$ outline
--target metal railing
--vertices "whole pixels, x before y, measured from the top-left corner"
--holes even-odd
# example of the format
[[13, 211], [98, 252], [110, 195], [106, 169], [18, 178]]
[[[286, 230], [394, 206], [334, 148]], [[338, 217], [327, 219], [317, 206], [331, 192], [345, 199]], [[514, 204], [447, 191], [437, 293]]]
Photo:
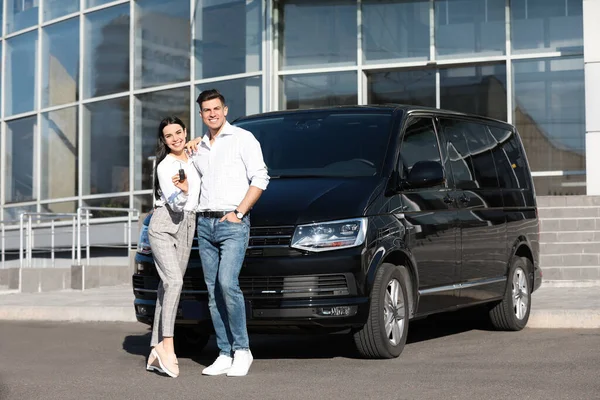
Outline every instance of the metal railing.
[[[41, 221], [50, 221], [50, 243], [51, 261], [53, 268], [55, 265], [55, 221], [68, 218], [72, 219], [72, 239], [73, 237], [71, 249], [72, 257], [72, 262], [74, 262], [75, 256], [75, 226], [77, 214], [73, 213], [40, 213], [24, 212], [19, 215], [19, 264], [22, 269], [24, 265], [24, 260], [25, 256], [29, 267], [32, 263], [32, 254], [34, 246], [34, 240], [33, 219], [35, 216], [35, 221], [39, 223]], [[24, 238], [25, 218], [27, 218], [26, 233], [26, 244]], [[26, 245], [25, 250], [24, 245]]]
[[138, 209], [132, 208], [95, 207], [79, 207], [77, 210], [77, 230], [76, 237], [77, 259], [77, 265], [82, 265], [81, 256], [81, 226], [83, 213], [85, 216], [86, 245], [86, 265], [90, 266], [90, 216], [94, 216], [89, 212], [91, 211], [127, 212], [126, 243], [129, 255], [132, 247], [131, 242], [132, 235], [131, 228], [133, 219], [139, 219], [140, 214]]

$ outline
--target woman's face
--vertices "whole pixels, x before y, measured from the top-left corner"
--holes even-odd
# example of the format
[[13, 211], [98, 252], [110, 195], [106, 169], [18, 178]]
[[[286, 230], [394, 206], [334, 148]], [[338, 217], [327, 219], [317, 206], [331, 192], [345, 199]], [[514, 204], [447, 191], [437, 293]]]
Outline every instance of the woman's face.
[[169, 124], [163, 128], [163, 135], [165, 143], [172, 152], [178, 152], [183, 151], [186, 141], [186, 130], [178, 124]]

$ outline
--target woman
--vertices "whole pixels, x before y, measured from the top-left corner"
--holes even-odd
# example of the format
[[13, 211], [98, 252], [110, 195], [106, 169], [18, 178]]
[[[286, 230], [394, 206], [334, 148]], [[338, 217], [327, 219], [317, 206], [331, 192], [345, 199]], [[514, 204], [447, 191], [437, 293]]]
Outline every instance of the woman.
[[158, 289], [151, 343], [152, 350], [147, 362], [146, 370], [156, 370], [173, 377], [180, 375], [173, 342], [174, 326], [181, 290], [195, 232], [195, 212], [198, 202], [200, 187], [200, 177], [194, 165], [184, 150], [186, 141], [186, 129], [184, 124], [178, 117], [172, 116], [162, 120], [159, 124], [154, 185], [156, 204], [148, 229], [148, 235], [160, 281]]

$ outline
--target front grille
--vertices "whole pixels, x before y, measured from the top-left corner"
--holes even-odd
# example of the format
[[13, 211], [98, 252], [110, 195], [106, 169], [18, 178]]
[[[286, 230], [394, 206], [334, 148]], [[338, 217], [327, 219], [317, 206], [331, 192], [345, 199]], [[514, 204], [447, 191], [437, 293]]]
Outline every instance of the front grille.
[[[281, 226], [277, 227], [251, 227], [248, 247], [246, 253], [246, 257], [258, 257], [267, 255], [264, 250], [267, 249], [268, 255], [275, 256], [282, 256], [289, 255], [291, 241], [295, 230], [294, 226]], [[191, 257], [198, 258], [198, 249], [197, 238], [193, 239], [192, 250]]]
[[[330, 274], [326, 275], [292, 276], [283, 277], [279, 276], [256, 277], [240, 276], [239, 281], [244, 296], [249, 299], [270, 298], [280, 298], [332, 296], [342, 296], [350, 294], [347, 277], [343, 274]], [[206, 286], [203, 277], [184, 277], [182, 296], [206, 293]], [[141, 292], [158, 289], [159, 278], [150, 276], [133, 276], [134, 291], [142, 288]]]
[[284, 227], [256, 227], [250, 229], [249, 249], [275, 246], [280, 247], [285, 246], [289, 246], [294, 232], [294, 226], [286, 226]]

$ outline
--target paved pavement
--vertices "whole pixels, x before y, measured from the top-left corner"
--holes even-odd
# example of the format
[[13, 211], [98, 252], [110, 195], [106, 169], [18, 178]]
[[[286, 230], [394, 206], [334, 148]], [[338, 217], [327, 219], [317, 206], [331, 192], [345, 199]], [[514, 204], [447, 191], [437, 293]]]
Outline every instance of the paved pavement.
[[[73, 290], [38, 293], [22, 293], [0, 292], [0, 320], [74, 321], [99, 321], [130, 322], [135, 321], [133, 306], [134, 297], [130, 284], [121, 286], [90, 289], [82, 292]], [[532, 309], [528, 327], [533, 328], [600, 328], [600, 282], [589, 282], [584, 286], [578, 286], [578, 283], [546, 283], [532, 295]]]
[[0, 400], [186, 399], [253, 400], [285, 399], [290, 400], [418, 399], [471, 400], [475, 399], [564, 400], [599, 399], [600, 387], [598, 373], [600, 366], [600, 330], [529, 329], [519, 332], [497, 332], [488, 330], [476, 322], [457, 324], [453, 319], [441, 315], [411, 324], [407, 345], [399, 358], [388, 360], [367, 360], [358, 358], [349, 335], [250, 335], [254, 362], [248, 376], [240, 378], [201, 376], [201, 370], [212, 362], [218, 353], [214, 340], [198, 356], [179, 355], [181, 375], [177, 380], [146, 371], [144, 365], [149, 349], [149, 328], [137, 323], [75, 323], [14, 321], [1, 323]]

